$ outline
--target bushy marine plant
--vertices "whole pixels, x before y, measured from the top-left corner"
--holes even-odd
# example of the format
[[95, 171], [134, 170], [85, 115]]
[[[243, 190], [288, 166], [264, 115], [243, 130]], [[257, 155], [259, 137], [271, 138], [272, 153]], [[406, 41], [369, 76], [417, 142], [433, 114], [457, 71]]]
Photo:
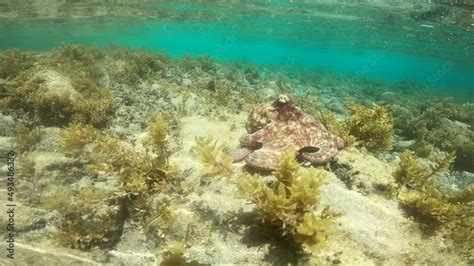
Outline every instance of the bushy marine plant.
[[10, 79], [15, 77], [22, 72], [29, 69], [33, 67], [36, 61], [36, 54], [32, 52], [21, 51], [17, 49], [9, 50], [4, 52], [0, 53], [0, 79]]
[[68, 190], [61, 190], [47, 197], [43, 200], [42, 205], [48, 209], [58, 211], [62, 214], [62, 218], [59, 222], [59, 231], [56, 236], [59, 243], [68, 247], [86, 250], [95, 247], [110, 247], [118, 242], [122, 233], [125, 216], [123, 199], [115, 197], [108, 191], [97, 189], [84, 189], [75, 193]]
[[212, 58], [207, 55], [195, 57], [193, 58], [191, 57], [187, 54], [185, 54], [182, 59], [182, 60], [179, 61], [179, 66], [185, 70], [187, 71], [191, 71], [199, 69], [200, 70], [210, 73], [216, 70], [216, 67]]
[[474, 245], [471, 243], [474, 238], [474, 227], [472, 223], [474, 219], [473, 205], [474, 201], [474, 184], [463, 191], [457, 192], [442, 192], [433, 182], [432, 177], [436, 174], [448, 168], [455, 158], [453, 153], [449, 154], [438, 159], [435, 167], [428, 167], [420, 164], [416, 155], [413, 151], [407, 150], [400, 155], [400, 163], [396, 170], [392, 173], [395, 183], [396, 194], [399, 201], [421, 224], [425, 229], [434, 230], [438, 230], [453, 240], [454, 245], [458, 246], [462, 253], [467, 253], [474, 251]]
[[196, 145], [194, 146], [193, 151], [200, 160], [204, 167], [204, 173], [209, 176], [214, 175], [219, 175], [229, 177], [233, 174], [234, 170], [232, 163], [232, 158], [229, 154], [224, 151], [224, 147], [215, 140], [209, 137], [196, 137], [195, 141]]
[[168, 142], [168, 139], [170, 131], [169, 126], [165, 119], [162, 115], [158, 114], [152, 114], [149, 118], [149, 123], [148, 134], [143, 141], [144, 146], [150, 151], [154, 153], [159, 161], [163, 162], [163, 167], [166, 167], [168, 164], [168, 158], [170, 154]]
[[[163, 162], [155, 162], [155, 159], [148, 155], [135, 152], [121, 141], [117, 138], [102, 133], [92, 126], [75, 123], [69, 126], [63, 133], [62, 142], [62, 146], [65, 152], [69, 153], [71, 152], [90, 160], [89, 169], [99, 170], [112, 173], [119, 173], [123, 180], [125, 187], [135, 187], [139, 183], [149, 183], [144, 180], [151, 179], [158, 181], [166, 177], [166, 171], [155, 166], [161, 165]], [[139, 192], [131, 189], [132, 193]], [[142, 175], [142, 178], [134, 178]]]
[[373, 104], [372, 108], [365, 108], [361, 105], [354, 103], [350, 103], [349, 106], [350, 114], [349, 118], [345, 121], [345, 125], [350, 135], [354, 136], [360, 144], [370, 150], [379, 151], [386, 151], [391, 150], [393, 139], [393, 122], [388, 110], [385, 106]]
[[289, 152], [282, 155], [281, 161], [274, 174], [277, 181], [270, 185], [263, 182], [259, 176], [255, 175], [244, 175], [237, 180], [237, 187], [256, 205], [260, 215], [262, 225], [268, 228], [273, 232], [278, 232], [278, 236], [286, 239], [309, 252], [316, 252], [325, 242], [329, 236], [332, 230], [330, 217], [328, 209], [324, 210], [321, 215], [317, 215], [314, 211], [319, 202], [319, 190], [324, 181], [326, 176], [325, 172], [314, 168], [306, 169], [301, 169], [292, 152]]
[[166, 199], [162, 199], [152, 203], [156, 205], [155, 206], [151, 215], [147, 220], [145, 227], [146, 231], [149, 236], [153, 236], [159, 239], [166, 240], [164, 239], [168, 238], [176, 222], [177, 217], [176, 214], [176, 207], [170, 200]]
[[86, 77], [91, 80], [98, 82], [105, 74], [103, 70], [99, 65], [98, 62], [106, 58], [106, 52], [95, 47], [87, 47], [82, 45], [64, 44], [60, 44], [46, 61], [42, 62], [45, 66], [53, 69], [66, 76], [73, 78], [76, 76], [81, 77]]
[[[91, 125], [86, 125], [74, 123], [64, 130], [62, 137], [62, 148], [66, 153], [83, 159], [87, 164], [87, 168], [90, 172], [105, 175], [118, 176], [120, 184], [109, 199], [116, 199], [123, 202], [125, 213], [145, 229], [149, 235], [162, 239], [171, 227], [172, 222], [175, 218], [174, 207], [172, 203], [160, 200], [156, 201], [158, 195], [178, 179], [172, 177], [172, 173], [168, 167], [168, 159], [146, 153], [136, 152], [124, 142], [117, 138], [103, 133]], [[159, 151], [166, 149], [168, 140], [166, 122], [159, 116], [152, 116], [146, 141], [150, 150]], [[80, 223], [74, 222], [66, 227], [60, 226], [62, 234], [70, 233], [83, 225]]]
[[62, 139], [62, 146], [65, 152], [81, 157], [89, 162], [88, 169], [92, 172], [119, 176], [120, 180], [120, 196], [127, 198], [126, 205], [128, 212], [139, 212], [146, 216], [150, 215], [150, 195], [163, 189], [176, 180], [171, 177], [167, 168], [161, 168], [167, 164], [157, 157], [153, 157], [149, 154], [136, 152], [117, 138], [102, 133], [95, 128], [89, 125], [76, 124], [72, 124], [64, 131]]
[[48, 125], [64, 125], [70, 122], [75, 122], [90, 123], [97, 126], [102, 127], [106, 124], [108, 117], [113, 111], [114, 96], [111, 91], [99, 86], [92, 81], [85, 78], [77, 78], [71, 82], [76, 92], [75, 96], [71, 95], [67, 92], [43, 91], [39, 90], [29, 96], [29, 101], [35, 113], [40, 119], [44, 123]]
[[358, 144], [357, 138], [355, 136], [351, 135], [344, 121], [337, 121], [335, 115], [332, 113], [327, 112], [319, 116], [320, 121], [327, 127], [330, 132], [344, 139], [346, 147], [347, 146], [352, 146]]
[[122, 62], [118, 70], [112, 73], [112, 78], [116, 81], [123, 84], [132, 85], [146, 81], [155, 75], [159, 75], [169, 67], [167, 65], [170, 60], [165, 54], [152, 52], [145, 50], [137, 52], [133, 50], [120, 48], [112, 48], [110, 51], [111, 57]]
[[388, 110], [385, 106], [381, 106], [374, 103], [371, 108], [367, 108], [359, 104], [353, 102], [348, 105], [350, 113], [348, 117], [343, 122], [337, 122], [333, 114], [323, 114], [321, 117], [321, 121], [329, 128], [331, 132], [343, 138], [349, 146], [356, 144], [365, 147], [369, 150], [381, 152], [391, 150], [392, 148], [394, 128], [393, 127], [393, 122]]
[[28, 151], [32, 151], [35, 148], [36, 144], [40, 142], [42, 137], [42, 133], [39, 127], [23, 124], [19, 124], [15, 130], [15, 137], [14, 139], [15, 147], [19, 153], [23, 153]]
[[[61, 45], [52, 55], [39, 61], [36, 67], [29, 67], [13, 76], [11, 76], [6, 84], [3, 101], [10, 109], [21, 109], [37, 117], [43, 123], [47, 125], [66, 125], [70, 122], [78, 122], [89, 123], [99, 126], [104, 126], [113, 110], [114, 96], [110, 90], [100, 85], [99, 77], [103, 76], [101, 69], [95, 67], [98, 59], [104, 54], [98, 49]], [[49, 78], [59, 79], [63, 82], [70, 84], [71, 89], [65, 84], [59, 89], [49, 87]]]
[[161, 260], [160, 265], [161, 266], [193, 266], [204, 265], [202, 264], [201, 264], [196, 261], [188, 261], [188, 260], [185, 255], [186, 252], [189, 247], [185, 242], [173, 242], [168, 245], [161, 253], [162, 262]]
[[408, 187], [409, 188], [420, 188], [427, 183], [428, 179], [433, 176], [437, 173], [448, 168], [452, 162], [455, 158], [455, 154], [452, 153], [442, 157], [438, 158], [436, 167], [430, 168], [423, 166], [417, 162], [417, 158], [416, 153], [410, 150], [406, 150], [400, 154], [400, 161], [399, 165], [392, 175], [398, 188], [401, 189]]

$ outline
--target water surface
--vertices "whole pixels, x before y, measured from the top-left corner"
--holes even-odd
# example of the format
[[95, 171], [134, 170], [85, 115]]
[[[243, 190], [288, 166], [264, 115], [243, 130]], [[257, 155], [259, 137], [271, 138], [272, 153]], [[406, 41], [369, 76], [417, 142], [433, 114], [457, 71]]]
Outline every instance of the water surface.
[[157, 51], [165, 51], [173, 56], [194, 55], [209, 55], [219, 61], [245, 61], [262, 65], [329, 70], [339, 73], [378, 79], [391, 82], [413, 80], [436, 89], [464, 90], [470, 92], [474, 91], [474, 66], [472, 42], [474, 34], [463, 30], [409, 21], [391, 21], [391, 17], [378, 10], [337, 7], [336, 11], [332, 5], [317, 5], [305, 3], [290, 4], [286, 1], [273, 1], [269, 4], [258, 0], [256, 5], [249, 4], [237, 6], [233, 4], [212, 6], [208, 4], [178, 3], [171, 2], [147, 5], [147, 8], [167, 11], [182, 14], [172, 19], [102, 18], [12, 20], [5, 20], [0, 23], [0, 50], [15, 48], [33, 50], [51, 49], [61, 43], [77, 43], [102, 47], [112, 44], [136, 48], [146, 48]]

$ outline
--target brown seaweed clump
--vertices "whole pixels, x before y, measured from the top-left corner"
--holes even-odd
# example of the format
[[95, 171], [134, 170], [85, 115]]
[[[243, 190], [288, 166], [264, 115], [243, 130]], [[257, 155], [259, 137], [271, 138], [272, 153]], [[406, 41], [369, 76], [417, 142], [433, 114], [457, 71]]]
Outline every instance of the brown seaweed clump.
[[[72, 122], [88, 123], [101, 127], [107, 124], [109, 116], [113, 111], [114, 96], [110, 90], [104, 86], [100, 80], [102, 73], [99, 68], [95, 67], [97, 60], [105, 55], [97, 49], [87, 49], [81, 46], [60, 46], [54, 54], [49, 57], [37, 59], [31, 53], [21, 52], [14, 50], [3, 53], [6, 57], [0, 63], [0, 75], [5, 77], [3, 104], [14, 110], [20, 110], [28, 114], [36, 120], [47, 126], [62, 126]], [[11, 61], [12, 61], [12, 69], [5, 65]]]
[[375, 104], [370, 108], [368, 108], [356, 103], [350, 103], [348, 106], [350, 114], [343, 122], [337, 122], [333, 116], [327, 114], [323, 115], [322, 119], [334, 133], [340, 135], [349, 144], [356, 144], [364, 147], [369, 150], [379, 152], [388, 151], [392, 149], [393, 137], [394, 130], [393, 127], [393, 122], [388, 110], [385, 106]]
[[199, 158], [204, 167], [204, 174], [209, 176], [214, 175], [219, 175], [223, 176], [228, 177], [232, 176], [234, 169], [231, 156], [225, 152], [224, 147], [215, 140], [209, 137], [196, 137], [195, 141], [196, 144], [193, 149], [194, 154]]
[[68, 247], [86, 250], [96, 246], [102, 248], [111, 247], [119, 241], [121, 236], [125, 219], [124, 202], [122, 199], [113, 196], [110, 192], [97, 189], [85, 189], [73, 194], [65, 189], [48, 197], [42, 202], [46, 208], [59, 211], [62, 216], [58, 226], [59, 230], [56, 238], [60, 244]]
[[[72, 124], [64, 130], [62, 137], [62, 148], [66, 154], [83, 159], [89, 173], [117, 178], [119, 185], [113, 188], [115, 193], [109, 198], [122, 201], [125, 215], [143, 226], [155, 235], [161, 236], [168, 225], [165, 220], [171, 221], [174, 217], [173, 208], [169, 203], [157, 202], [156, 197], [162, 192], [169, 191], [178, 179], [173, 175], [168, 163], [168, 153], [167, 148], [168, 140], [166, 123], [157, 118], [151, 118], [148, 135], [145, 141], [149, 148], [149, 152], [136, 152], [124, 142], [113, 136], [105, 134], [90, 125]], [[67, 224], [59, 229], [65, 234], [76, 228], [78, 231], [81, 225], [76, 222]], [[78, 204], [82, 204], [78, 198]]]
[[260, 225], [280, 238], [290, 242], [308, 252], [317, 252], [326, 241], [332, 231], [332, 221], [330, 218], [329, 209], [325, 208], [320, 215], [315, 213], [315, 208], [319, 202], [319, 190], [324, 181], [326, 176], [325, 172], [314, 168], [305, 169], [301, 169], [294, 157], [294, 152], [290, 151], [282, 155], [280, 162], [274, 173], [277, 180], [269, 185], [262, 181], [260, 176], [256, 175], [251, 176], [247, 175], [240, 177], [237, 182], [238, 187], [256, 206], [258, 210], [260, 218]]
[[438, 231], [452, 240], [453, 245], [457, 246], [461, 252], [468, 254], [474, 250], [473, 242], [474, 236], [473, 224], [474, 220], [473, 212], [474, 192], [474, 185], [471, 185], [462, 191], [443, 191], [434, 183], [433, 178], [435, 175], [448, 168], [456, 156], [452, 153], [438, 159], [434, 167], [425, 166], [418, 162], [416, 154], [413, 151], [407, 150], [400, 154], [400, 162], [398, 167], [392, 174], [395, 181], [395, 192], [399, 201], [409, 214], [415, 218], [426, 232], [433, 232]]

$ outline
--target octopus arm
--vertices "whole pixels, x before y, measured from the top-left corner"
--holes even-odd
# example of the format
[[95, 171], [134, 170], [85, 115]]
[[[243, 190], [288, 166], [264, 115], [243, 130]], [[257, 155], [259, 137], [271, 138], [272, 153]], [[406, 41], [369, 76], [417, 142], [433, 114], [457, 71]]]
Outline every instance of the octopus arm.
[[243, 147], [247, 147], [249, 148], [256, 149], [260, 148], [262, 144], [265, 140], [266, 138], [266, 134], [264, 130], [265, 129], [261, 129], [251, 134], [247, 134], [241, 137], [239, 141]]

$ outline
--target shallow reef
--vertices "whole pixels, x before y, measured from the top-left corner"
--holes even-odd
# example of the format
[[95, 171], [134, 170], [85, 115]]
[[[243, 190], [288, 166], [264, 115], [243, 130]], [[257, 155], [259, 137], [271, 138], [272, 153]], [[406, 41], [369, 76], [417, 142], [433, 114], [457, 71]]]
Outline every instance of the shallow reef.
[[[441, 93], [422, 98], [429, 88], [408, 82], [391, 84], [321, 71], [316, 74], [303, 71], [256, 66], [244, 63], [219, 63], [206, 56], [175, 58], [162, 53], [116, 47], [102, 49], [73, 45], [62, 45], [50, 52], [7, 51], [0, 54], [0, 151], [15, 149], [18, 154], [17, 200], [18, 204], [17, 239], [18, 263], [26, 264], [48, 253], [43, 262], [50, 264], [81, 263], [164, 265], [239, 264], [380, 265], [472, 263], [474, 157], [473, 98], [448, 98]], [[232, 149], [239, 147], [239, 137], [245, 134], [248, 114], [256, 104], [272, 101], [281, 94], [286, 94], [307, 113], [318, 118], [331, 133], [344, 138], [347, 147], [325, 165], [309, 167], [297, 161], [292, 150], [283, 153], [274, 171], [265, 173], [246, 168], [244, 163], [232, 163]]]

